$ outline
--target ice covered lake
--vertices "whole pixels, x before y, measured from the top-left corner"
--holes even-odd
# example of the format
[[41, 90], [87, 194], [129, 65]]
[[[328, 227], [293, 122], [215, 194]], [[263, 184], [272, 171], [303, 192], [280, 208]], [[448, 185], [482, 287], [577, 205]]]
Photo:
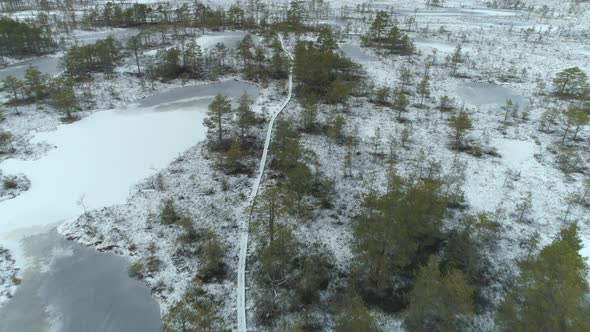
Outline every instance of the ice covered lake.
[[108, 29], [92, 31], [76, 30], [72, 35], [72, 43], [76, 45], [86, 45], [95, 43], [98, 39], [104, 39], [111, 35], [117, 40], [121, 42], [125, 42], [130, 38], [138, 34], [141, 30], [134, 28], [116, 28], [114, 29]]
[[36, 235], [24, 240], [24, 248], [29, 256], [35, 257], [34, 269], [29, 269], [23, 276], [26, 281], [22, 283], [15, 296], [0, 311], [0, 331], [20, 331], [39, 332], [48, 330], [67, 332], [92, 331], [134, 331], [157, 332], [161, 330], [160, 310], [156, 301], [151, 297], [150, 292], [142, 283], [128, 277], [127, 262], [123, 258], [104, 253], [97, 253], [92, 249], [73, 242], [64, 240], [60, 235], [53, 231], [46, 234]]
[[[223, 43], [228, 48], [233, 49], [237, 47], [238, 42], [242, 40], [247, 34], [246, 32], [242, 31], [225, 31], [221, 32], [209, 32], [198, 38], [197, 37], [197, 42], [203, 49], [207, 49], [212, 48], [218, 43]], [[252, 35], [252, 37], [255, 42], [259, 42], [259, 37]]]
[[60, 60], [59, 56], [55, 55], [48, 55], [40, 57], [19, 62], [4, 68], [0, 68], [0, 80], [2, 80], [8, 76], [13, 76], [19, 79], [23, 78], [26, 70], [30, 66], [36, 67], [40, 71], [49, 75], [52, 76], [58, 75], [62, 70], [59, 68]]
[[[254, 85], [236, 81], [228, 81], [220, 83], [179, 88], [146, 99], [124, 108], [97, 112], [73, 124], [61, 125], [55, 131], [36, 134], [32, 141], [39, 142], [44, 141], [56, 147], [39, 159], [26, 161], [9, 159], [0, 164], [0, 169], [6, 174], [24, 173], [32, 182], [30, 190], [13, 199], [0, 202], [0, 244], [12, 250], [19, 265], [24, 268], [23, 280], [13, 299], [4, 308], [0, 308], [0, 321], [19, 323], [32, 318], [9, 308], [36, 306], [38, 325], [46, 327], [49, 323], [47, 314], [42, 313], [48, 310], [72, 327], [62, 331], [84, 331], [79, 328], [84, 321], [100, 321], [101, 331], [127, 331], [128, 329], [112, 329], [108, 326], [123, 326], [120, 320], [126, 318], [111, 312], [105, 314], [105, 303], [124, 307], [117, 309], [148, 320], [154, 317], [159, 321], [159, 310], [152, 310], [158, 304], [144, 293], [150, 293], [141, 283], [126, 277], [127, 262], [110, 254], [102, 254], [76, 244], [65, 242], [57, 235], [50, 235], [56, 224], [77, 217], [84, 211], [79, 203], [81, 198], [87, 210], [124, 203], [132, 185], [163, 168], [184, 151], [205, 138], [206, 130], [202, 123], [208, 104], [218, 92], [236, 99], [246, 91], [254, 100], [259, 94]], [[75, 317], [58, 310], [84, 301], [71, 293], [76, 287], [100, 289], [101, 302], [92, 302], [81, 308], [86, 314]], [[116, 283], [129, 284], [123, 290], [118, 287], [106, 287], [105, 279]], [[135, 303], [140, 299], [154, 304], [139, 308]], [[66, 285], [67, 277], [53, 277], [72, 274], [77, 277]], [[87, 292], [80, 294], [85, 298], [93, 295]], [[36, 249], [42, 242], [44, 250]], [[47, 291], [47, 297], [39, 296]]]
[[374, 61], [377, 59], [371, 55], [367, 54], [360, 46], [351, 44], [340, 44], [339, 46], [342, 52], [353, 60], [357, 62], [361, 62]]
[[512, 100], [513, 103], [518, 105], [521, 110], [528, 108], [529, 102], [525, 97], [521, 96], [509, 88], [493, 84], [476, 82], [469, 82], [462, 85], [457, 89], [457, 93], [460, 97], [463, 100], [470, 105], [479, 107], [488, 106], [500, 107], [506, 104], [506, 100]]
[[[213, 32], [209, 31], [196, 38], [196, 43], [200, 46], [202, 50], [209, 50], [214, 48], [216, 44], [220, 43], [225, 45], [229, 49], [235, 49], [237, 45], [247, 34], [247, 32], [241, 31], [231, 31]], [[149, 56], [155, 56], [159, 50], [155, 49], [144, 52], [143, 54]], [[260, 43], [260, 37], [253, 35], [251, 35], [255, 44]], [[170, 46], [166, 48], [167, 50], [173, 46]]]

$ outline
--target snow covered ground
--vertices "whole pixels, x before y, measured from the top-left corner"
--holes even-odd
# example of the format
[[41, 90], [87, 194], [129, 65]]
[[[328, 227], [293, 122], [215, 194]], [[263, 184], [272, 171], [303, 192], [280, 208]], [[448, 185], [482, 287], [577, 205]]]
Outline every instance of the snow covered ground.
[[[582, 190], [582, 173], [564, 174], [558, 167], [557, 141], [563, 132], [560, 119], [552, 132], [539, 132], [539, 122], [546, 106], [565, 107], [561, 103], [549, 100], [537, 94], [539, 80], [550, 82], [554, 75], [565, 68], [577, 66], [590, 73], [588, 50], [583, 38], [590, 25], [589, 9], [579, 21], [567, 16], [566, 9], [554, 18], [484, 9], [481, 1], [446, 1], [448, 6], [481, 7], [475, 10], [454, 9], [429, 12], [420, 4], [408, 0], [382, 3], [405, 9], [408, 16], [417, 5], [421, 10], [417, 16], [418, 28], [412, 35], [422, 53], [410, 59], [383, 57], [367, 49], [359, 49], [357, 39], [347, 41], [342, 50], [364, 66], [370, 79], [378, 85], [394, 87], [399, 83], [399, 68], [406, 65], [414, 74], [412, 91], [419, 79], [433, 47], [440, 51], [430, 71], [433, 94], [426, 109], [412, 107], [403, 116], [406, 123], [399, 123], [391, 110], [368, 103], [365, 99], [353, 99], [350, 111], [345, 113], [348, 131], [358, 130], [361, 142], [353, 162], [353, 178], [343, 178], [344, 147], [329, 147], [323, 136], [303, 135], [304, 145], [315, 152], [326, 175], [336, 181], [336, 211], [325, 211], [313, 221], [298, 228], [298, 238], [308, 243], [324, 243], [335, 255], [338, 269], [345, 271], [351, 263], [351, 225], [364, 193], [370, 188], [383, 189], [386, 168], [385, 161], [372, 156], [372, 139], [378, 126], [381, 131], [383, 149], [388, 151], [390, 142], [394, 145], [396, 166], [401, 175], [410, 176], [420, 173], [429, 162], [439, 164], [445, 177], [458, 175], [458, 183], [463, 186], [467, 207], [464, 212], [454, 212], [445, 227], [454, 228], [465, 214], [490, 211], [503, 226], [497, 247], [484, 249], [492, 271], [503, 273], [505, 279], [488, 287], [489, 298], [498, 299], [504, 294], [502, 282], [513, 277], [517, 271], [515, 262], [526, 252], [519, 244], [537, 230], [541, 235], [541, 246], [548, 244], [562, 226], [570, 194]], [[150, 244], [156, 243], [156, 255], [163, 263], [162, 269], [144, 279], [162, 304], [162, 313], [182, 295], [187, 285], [198, 269], [199, 258], [186, 258], [176, 252], [176, 240], [183, 230], [173, 226], [164, 226], [154, 220], [163, 198], [174, 197], [179, 211], [192, 217], [196, 225], [213, 229], [227, 245], [226, 261], [237, 264], [238, 222], [253, 180], [245, 176], [226, 177], [214, 169], [215, 160], [210, 160], [201, 142], [177, 157], [172, 164], [136, 185], [125, 203], [92, 211], [61, 226], [59, 231], [72, 239], [129, 257], [132, 262], [139, 262], [150, 254]], [[477, 157], [451, 151], [445, 142], [449, 142], [448, 114], [438, 114], [434, 107], [442, 95], [454, 96], [458, 107], [464, 105], [475, 127], [467, 137], [470, 143], [497, 154]], [[222, 313], [226, 322], [234, 322], [235, 286], [231, 278], [223, 283], [208, 285], [207, 291], [222, 303]], [[567, 221], [578, 220], [586, 246], [581, 253], [590, 257], [590, 223], [588, 206], [573, 205]], [[469, 53], [469, 59], [459, 68], [462, 78], [451, 77], [449, 68], [445, 66], [444, 56], [460, 43]], [[256, 109], [260, 111], [274, 109], [282, 100], [283, 88], [272, 87], [261, 90]], [[504, 114], [501, 108], [507, 98], [517, 101], [528, 114], [525, 118], [511, 119], [508, 126], [503, 125]], [[146, 95], [132, 80], [121, 76], [113, 86], [126, 88], [119, 101], [109, 96], [115, 104], [128, 102], [129, 96]], [[587, 173], [590, 161], [589, 131], [587, 127], [580, 133], [581, 141], [575, 143]], [[24, 134], [31, 130], [25, 123], [32, 115], [24, 115], [7, 119], [7, 127]], [[530, 193], [532, 207], [521, 224], [514, 221], [517, 207]], [[388, 331], [400, 329], [396, 317], [375, 313]], [[488, 312], [474, 320], [474, 330], [489, 330], [491, 325]], [[292, 102], [283, 116], [298, 122], [300, 106]], [[37, 118], [49, 120], [39, 128], [57, 127], [57, 120], [41, 111]], [[409, 142], [402, 148], [399, 135], [405, 127], [410, 130]], [[325, 122], [332, 116], [332, 111], [326, 107], [318, 119]], [[525, 42], [524, 29], [534, 27], [537, 31]], [[536, 4], [560, 5], [557, 1], [546, 0]], [[111, 93], [106, 85], [97, 89], [106, 95]], [[225, 180], [228, 190], [223, 192], [221, 183]], [[361, 32], [364, 24], [352, 28]], [[127, 138], [118, 136], [114, 143]], [[35, 144], [39, 151], [44, 151], [41, 145]]]
[[[465, 194], [467, 210], [453, 212], [445, 227], [455, 228], [464, 215], [487, 211], [502, 225], [500, 240], [494, 248], [484, 248], [484, 255], [490, 262], [492, 273], [503, 276], [485, 290], [491, 300], [497, 300], [502, 296], [504, 287], [517, 273], [516, 261], [526, 254], [520, 243], [537, 231], [542, 235], [539, 247], [547, 245], [564, 224], [570, 194], [583, 192], [583, 173], [566, 174], [559, 168], [558, 141], [563, 133], [563, 119], [559, 118], [550, 132], [538, 131], [542, 114], [549, 107], [566, 108], [562, 102], [545, 100], [550, 91], [552, 79], [556, 73], [566, 68], [577, 66], [590, 73], [589, 63], [580, 50], [584, 48], [583, 36], [590, 22], [590, 12], [588, 7], [577, 25], [569, 25], [573, 20], [561, 16], [553, 19], [515, 15], [513, 28], [496, 24], [507, 20], [488, 10], [461, 11], [461, 15], [418, 15], [416, 32], [410, 35], [448, 46], [441, 48], [430, 72], [433, 95], [425, 109], [413, 107], [403, 115], [405, 123], [399, 123], [394, 112], [361, 99], [352, 99], [349, 113], [344, 111], [348, 132], [358, 132], [362, 142], [353, 160], [353, 178], [345, 178], [343, 169], [345, 149], [333, 145], [331, 149], [323, 136], [304, 135], [305, 146], [318, 156], [322, 171], [336, 182], [336, 210], [317, 217], [310, 223], [298, 227], [298, 238], [307, 243], [321, 243], [332, 249], [341, 270], [347, 270], [351, 260], [351, 225], [363, 195], [370, 189], [384, 190], [386, 161], [372, 156], [375, 128], [380, 127], [382, 148], [387, 154], [390, 143], [394, 147], [396, 167], [402, 176], [416, 176], [432, 164], [439, 164], [445, 177], [458, 176]], [[365, 67], [370, 80], [378, 86], [396, 87], [399, 82], [399, 68], [408, 66], [414, 74], [412, 92], [416, 88], [431, 53], [418, 44], [422, 54], [406, 59], [380, 55], [368, 49], [358, 47], [358, 39], [344, 43], [343, 51]], [[448, 148], [451, 141], [447, 114], [439, 114], [435, 102], [445, 95], [455, 98], [456, 107], [465, 106], [475, 128], [468, 136], [469, 141], [492, 154], [478, 157], [463, 153], [458, 154]], [[566, 222], [578, 221], [585, 246], [582, 256], [590, 257], [590, 214], [587, 206], [572, 204]], [[462, 78], [452, 77], [443, 57], [460, 44], [469, 52], [468, 61], [459, 69]], [[574, 144], [581, 158], [581, 167], [587, 174], [590, 164], [589, 129], [585, 128], [580, 140]], [[503, 126], [504, 113], [501, 108], [508, 98], [519, 105], [519, 112], [507, 127]], [[489, 312], [474, 319], [473, 330], [492, 330]], [[522, 222], [516, 222], [518, 206], [527, 199], [530, 191], [532, 206]], [[522, 28], [515, 28], [521, 19], [538, 28], [527, 43]], [[298, 122], [300, 107], [291, 104], [284, 115], [293, 123]], [[410, 129], [410, 138], [405, 147], [401, 146], [400, 134], [404, 128]], [[383, 326], [397, 326], [394, 317], [384, 317], [380, 315]], [[319, 120], [324, 123], [334, 116], [332, 110], [325, 109]], [[539, 79], [548, 82], [543, 95], [536, 94]], [[548, 22], [552, 29], [538, 27]]]

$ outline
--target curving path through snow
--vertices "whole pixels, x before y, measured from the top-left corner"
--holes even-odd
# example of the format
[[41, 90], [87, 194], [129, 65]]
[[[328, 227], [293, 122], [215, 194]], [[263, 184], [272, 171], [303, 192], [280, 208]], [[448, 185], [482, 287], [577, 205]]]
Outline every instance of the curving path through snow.
[[[237, 332], [247, 332], [247, 325], [245, 299], [245, 274], [249, 232], [249, 224], [247, 220], [242, 220], [241, 227], [241, 233], [239, 237], [239, 245], [240, 247], [238, 265], [237, 296]], [[253, 186], [252, 191], [248, 200], [248, 208], [252, 205], [257, 195], [264, 171], [267, 160], [268, 152], [272, 136], [272, 132], [275, 121], [278, 116], [286, 107], [291, 100], [292, 96], [293, 81], [292, 70], [292, 65], [290, 68], [288, 92], [287, 97], [283, 103], [271, 117], [268, 127], [264, 147], [263, 154], [260, 163], [258, 174]], [[284, 44], [283, 38], [278, 35], [282, 48], [287, 54], [291, 61], [293, 58], [292, 53], [288, 52]]]

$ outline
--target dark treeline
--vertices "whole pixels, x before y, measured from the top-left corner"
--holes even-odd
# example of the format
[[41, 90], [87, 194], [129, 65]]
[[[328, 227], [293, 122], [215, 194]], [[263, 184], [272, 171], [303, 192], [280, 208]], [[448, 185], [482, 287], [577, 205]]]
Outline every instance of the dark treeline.
[[8, 17], [0, 17], [0, 56], [40, 55], [41, 54], [50, 52], [55, 49], [55, 44], [52, 39], [47, 37], [39, 27], [14, 20]]
[[243, 4], [237, 3], [226, 8], [222, 7], [214, 7], [197, 0], [192, 4], [185, 3], [179, 6], [173, 6], [168, 3], [148, 4], [121, 4], [109, 2], [103, 5], [88, 9], [84, 9], [82, 17], [79, 23], [86, 28], [106, 26], [111, 27], [125, 27], [160, 24], [217, 30], [230, 29], [252, 29], [273, 27], [280, 30], [298, 33], [308, 31], [310, 27], [319, 24], [311, 24], [329, 13], [329, 5], [320, 0], [310, 1], [292, 1], [287, 5], [282, 4], [277, 8], [270, 9], [267, 4], [260, 0], [250, 0]]
[[[85, 27], [97, 27], [101, 26], [116, 27], [125, 27], [155, 24], [167, 24], [176, 26], [206, 28], [216, 30], [222, 30], [227, 28], [238, 29], [252, 29], [267, 26], [272, 23], [287, 28], [296, 28], [292, 31], [299, 31], [303, 26], [304, 14], [304, 7], [297, 1], [292, 2], [286, 14], [282, 17], [275, 14], [271, 15], [264, 4], [260, 1], [249, 1], [245, 7], [235, 4], [227, 8], [215, 7], [197, 1], [190, 5], [185, 3], [177, 7], [167, 4], [119, 4], [108, 2], [103, 6], [97, 6], [91, 9], [85, 10], [80, 23]], [[285, 25], [285, 21], [290, 23]]]

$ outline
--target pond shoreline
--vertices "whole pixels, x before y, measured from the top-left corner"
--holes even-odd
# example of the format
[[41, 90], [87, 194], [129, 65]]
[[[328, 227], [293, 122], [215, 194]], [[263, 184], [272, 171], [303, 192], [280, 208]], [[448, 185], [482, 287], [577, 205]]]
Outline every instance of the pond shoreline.
[[[155, 94], [152, 94], [143, 98], [138, 98], [133, 102], [129, 103], [130, 107], [134, 108], [141, 107], [140, 105], [143, 100], [154, 97], [156, 102], [151, 105], [144, 107], [144, 109], [149, 110], [147, 114], [153, 114], [149, 116], [164, 118], [169, 117], [168, 112], [175, 112], [176, 117], [181, 116], [185, 118], [191, 114], [197, 114], [190, 101], [186, 102], [187, 99], [181, 96], [175, 99], [176, 102], [173, 102], [166, 106], [164, 110], [158, 110], [159, 104], [157, 101], [157, 96], [161, 95], [165, 95], [179, 89], [186, 92], [185, 94], [194, 95], [199, 91], [199, 87], [213, 84], [214, 87], [222, 87], [229, 86], [225, 88], [223, 93], [229, 93], [236, 99], [246, 90], [238, 87], [255, 87], [253, 89], [257, 89], [256, 85], [239, 80], [235, 77], [227, 77], [223, 80], [214, 82], [199, 82], [190, 85], [178, 84], [167, 85], [165, 91], [154, 90]], [[44, 140], [43, 138], [39, 139], [39, 136], [47, 138], [48, 137], [57, 137], [62, 130], [75, 130], [76, 127], [85, 126], [85, 122], [90, 121], [96, 121], [92, 119], [100, 119], [114, 112], [122, 112], [120, 120], [130, 121], [134, 121], [127, 118], [143, 112], [137, 113], [137, 111], [118, 111], [98, 109], [83, 115], [80, 121], [73, 124], [63, 125], [56, 125], [55, 128], [50, 128], [50, 130], [36, 135], [32, 140], [31, 144], [35, 144], [35, 141], [40, 141]], [[19, 278], [31, 268], [31, 264], [37, 258], [28, 257], [22, 253], [19, 253], [20, 249], [11, 247], [20, 245], [15, 241], [10, 241], [11, 245], [7, 248], [12, 249], [13, 256], [16, 256], [16, 261], [7, 275], [18, 275]], [[175, 128], [175, 135], [171, 136], [172, 137], [178, 136], [178, 130], [187, 132], [192, 131], [198, 132], [198, 129], [190, 129], [190, 127], [198, 128], [201, 127], [201, 141], [204, 137], [204, 133], [205, 127], [201, 124], [202, 120], [197, 120], [195, 124], [191, 121], [181, 120], [184, 125], [185, 129]], [[33, 161], [21, 161], [22, 163], [41, 162], [45, 159], [54, 154], [60, 149], [51, 148], [47, 151], [41, 151], [34, 156]], [[15, 291], [16, 287], [10, 286], [6, 292], [8, 294], [7, 298], [19, 295], [17, 290], [15, 295]], [[4, 169], [10, 166], [14, 159], [0, 161], [0, 167]], [[198, 108], [202, 110], [198, 118], [201, 119], [206, 109], [207, 104], [199, 105]], [[165, 168], [169, 161], [166, 161], [164, 164], [149, 171], [151, 175], [157, 169]], [[205, 99], [210, 99], [216, 94], [206, 89], [207, 96], [204, 96]], [[43, 184], [36, 180], [35, 177], [32, 177], [33, 188], [38, 189], [34, 187]], [[190, 150], [198, 142], [191, 139], [189, 145], [185, 146]], [[85, 203], [81, 202], [80, 214], [86, 208]], [[122, 194], [123, 199], [121, 203], [125, 202], [125, 197], [127, 197], [127, 189]], [[40, 232], [46, 232], [43, 230], [33, 231], [32, 234], [37, 234]], [[22, 168], [19, 166], [11, 166], [18, 170]], [[22, 137], [28, 137], [29, 134], [24, 133]], [[7, 202], [0, 202], [0, 210], [3, 204]], [[146, 176], [141, 176], [137, 179], [144, 179]], [[182, 153], [186, 148], [182, 148], [180, 152]], [[104, 206], [111, 206], [112, 204], [108, 203]], [[57, 119], [58, 114], [52, 115]], [[5, 243], [4, 238], [0, 242]], [[150, 145], [144, 141], [140, 142], [143, 143]], [[0, 307], [0, 314], [2, 311], [2, 307]], [[62, 144], [55, 144], [56, 147]], [[131, 185], [132, 189], [135, 185], [135, 184]], [[96, 149], [90, 149], [92, 150], [96, 152]], [[232, 88], [228, 88], [231, 84]], [[88, 135], [91, 136], [98, 136], [96, 135]], [[36, 167], [39, 168], [46, 168], [44, 167]], [[92, 116], [95, 118], [88, 118]], [[252, 91], [249, 92], [251, 95]]]

